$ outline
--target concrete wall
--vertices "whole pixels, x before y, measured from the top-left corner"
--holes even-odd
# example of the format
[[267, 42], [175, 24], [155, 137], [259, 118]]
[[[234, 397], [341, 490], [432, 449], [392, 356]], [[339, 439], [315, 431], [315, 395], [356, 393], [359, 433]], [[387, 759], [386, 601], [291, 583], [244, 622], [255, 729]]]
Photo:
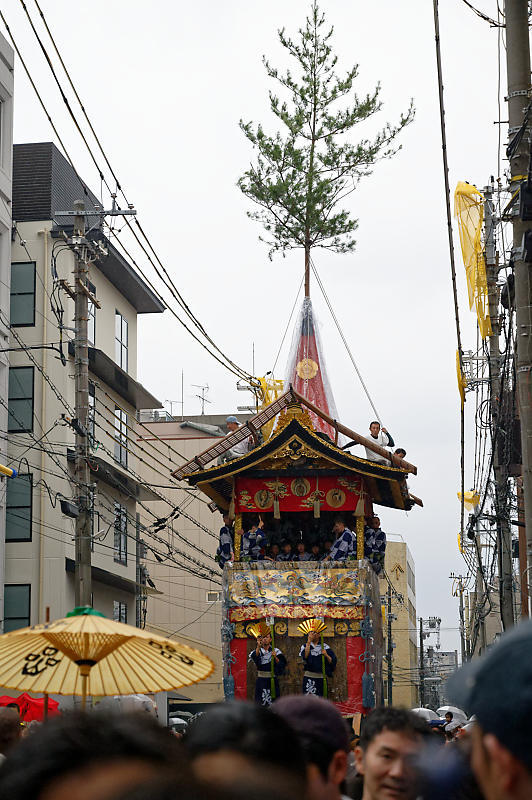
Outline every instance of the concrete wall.
[[[62, 616], [74, 606], [73, 574], [65, 572], [65, 559], [74, 559], [74, 520], [64, 516], [56, 500], [57, 492], [70, 499], [75, 499], [76, 489], [70, 478], [74, 475], [66, 457], [67, 449], [74, 448], [74, 432], [60, 420], [74, 405], [74, 369], [72, 357], [68, 357], [67, 340], [73, 336], [73, 331], [66, 331], [64, 345], [67, 365], [63, 366], [55, 350], [31, 350], [34, 363], [34, 434], [10, 433], [9, 459], [17, 467], [23, 455], [22, 470], [33, 474], [32, 541], [6, 543], [6, 583], [31, 583], [31, 623]], [[95, 533], [100, 535], [94, 543], [93, 565], [130, 581], [129, 592], [93, 581], [94, 606], [108, 616], [113, 616], [113, 601], [128, 602], [128, 622], [135, 624], [135, 582], [136, 577], [135, 524], [136, 502], [97, 478], [93, 473], [95, 489], [95, 508], [98, 514]], [[14, 328], [10, 346], [18, 346], [15, 332], [25, 345], [58, 344], [59, 328], [50, 306], [50, 294], [53, 288], [51, 259], [55, 240], [51, 235], [51, 222], [18, 222], [18, 230], [26, 243], [25, 248], [16, 240], [12, 246], [11, 261], [36, 261], [35, 325]], [[96, 347], [115, 360], [114, 334], [115, 308], [129, 320], [129, 374], [136, 376], [136, 311], [102, 273], [94, 265], [88, 274], [102, 308], [96, 311]], [[92, 373], [90, 378], [96, 385], [96, 437], [100, 443], [90, 452], [115, 467], [119, 467], [114, 460], [114, 407], [115, 401], [128, 412], [129, 425], [135, 426], [135, 409]], [[128, 515], [127, 564], [115, 563], [113, 555], [115, 501], [126, 507]], [[57, 256], [57, 274], [72, 286], [74, 261], [71, 251], [63, 249]], [[74, 303], [65, 292], [61, 292], [65, 326], [73, 327]], [[10, 359], [11, 366], [29, 366], [33, 363], [27, 352], [13, 352]], [[128, 466], [136, 473], [138, 466], [134, 452], [128, 455]], [[46, 433], [44, 449], [34, 442]], [[44, 379], [39, 368], [48, 376], [49, 382]]]
[[[12, 180], [12, 139], [13, 117], [13, 85], [14, 53], [4, 37], [0, 33], [0, 313], [0, 350], [9, 346], [9, 331], [7, 326], [10, 312], [11, 214]], [[5, 498], [7, 479], [1, 477], [0, 482], [0, 632], [3, 624], [3, 596], [5, 549]], [[5, 464], [7, 459], [7, 444], [4, 431], [7, 431], [7, 409], [0, 404], [0, 463]], [[6, 401], [8, 393], [8, 370], [9, 358], [7, 353], [0, 353], [0, 397]]]
[[[418, 703], [418, 689], [416, 625], [415, 565], [411, 554], [405, 542], [388, 538], [385, 559], [385, 569], [393, 587], [392, 602], [392, 613], [397, 619], [392, 622], [392, 638], [396, 646], [393, 652], [393, 704], [410, 708], [416, 707]], [[381, 596], [386, 596], [389, 584], [383, 578], [380, 583]], [[387, 664], [383, 663], [383, 670], [386, 697]], [[387, 623], [384, 627], [385, 641], [385, 653], [387, 646]], [[402, 602], [398, 600], [396, 595], [402, 595]]]

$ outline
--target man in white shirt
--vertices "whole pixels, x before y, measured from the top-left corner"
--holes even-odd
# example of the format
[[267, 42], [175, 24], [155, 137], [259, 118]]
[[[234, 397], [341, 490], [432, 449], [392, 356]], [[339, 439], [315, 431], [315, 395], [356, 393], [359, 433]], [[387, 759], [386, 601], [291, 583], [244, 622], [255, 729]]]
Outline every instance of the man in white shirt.
[[[394, 446], [394, 441], [392, 437], [386, 429], [381, 427], [379, 421], [372, 421], [369, 426], [370, 434], [370, 440], [374, 441], [375, 444], [385, 448], [392, 447]], [[366, 447], [366, 459], [370, 461], [382, 464], [391, 465], [391, 461], [373, 451]]]
[[[249, 436], [236, 444], [220, 456], [218, 460], [218, 464], [221, 464], [225, 461], [230, 461], [247, 453], [252, 449], [253, 443], [253, 438]], [[231, 415], [226, 418], [226, 425], [230, 433], [238, 430], [241, 427], [235, 415]]]

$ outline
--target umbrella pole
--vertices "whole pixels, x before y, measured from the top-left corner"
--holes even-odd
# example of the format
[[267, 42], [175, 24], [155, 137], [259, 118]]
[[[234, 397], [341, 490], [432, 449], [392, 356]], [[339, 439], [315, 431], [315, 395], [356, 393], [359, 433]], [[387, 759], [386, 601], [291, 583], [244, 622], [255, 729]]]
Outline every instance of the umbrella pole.
[[81, 680], [82, 698], [81, 707], [84, 712], [86, 709], [87, 687], [87, 682], [90, 672], [90, 666], [86, 664], [81, 664], [79, 665]]

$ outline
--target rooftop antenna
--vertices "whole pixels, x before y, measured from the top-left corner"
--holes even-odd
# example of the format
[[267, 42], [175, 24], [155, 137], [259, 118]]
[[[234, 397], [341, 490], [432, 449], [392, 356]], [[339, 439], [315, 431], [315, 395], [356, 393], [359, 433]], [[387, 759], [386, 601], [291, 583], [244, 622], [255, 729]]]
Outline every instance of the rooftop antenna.
[[206, 394], [209, 390], [209, 384], [203, 385], [199, 385], [193, 384], [191, 385], [200, 390], [200, 393], [193, 396], [197, 397], [201, 402], [201, 415], [205, 415], [205, 403], [209, 403], [213, 402], [206, 397]]

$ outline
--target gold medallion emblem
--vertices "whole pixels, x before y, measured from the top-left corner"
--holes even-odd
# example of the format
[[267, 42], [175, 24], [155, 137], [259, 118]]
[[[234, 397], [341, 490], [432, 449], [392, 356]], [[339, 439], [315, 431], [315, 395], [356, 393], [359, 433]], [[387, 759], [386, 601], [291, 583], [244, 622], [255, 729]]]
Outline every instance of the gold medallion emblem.
[[258, 508], [263, 510], [269, 507], [273, 504], [274, 497], [273, 493], [265, 489], [261, 489], [254, 494], [254, 500], [255, 504]]
[[310, 483], [307, 479], [303, 478], [297, 478], [291, 481], [291, 488], [292, 494], [298, 497], [304, 497], [309, 493], [311, 488]]
[[297, 363], [296, 368], [297, 375], [302, 379], [306, 380], [311, 379], [317, 374], [318, 370], [318, 364], [313, 360], [309, 358], [305, 358]]
[[346, 497], [345, 493], [341, 489], [337, 488], [333, 488], [327, 492], [326, 497], [326, 501], [329, 506], [333, 508], [339, 508], [345, 503]]

